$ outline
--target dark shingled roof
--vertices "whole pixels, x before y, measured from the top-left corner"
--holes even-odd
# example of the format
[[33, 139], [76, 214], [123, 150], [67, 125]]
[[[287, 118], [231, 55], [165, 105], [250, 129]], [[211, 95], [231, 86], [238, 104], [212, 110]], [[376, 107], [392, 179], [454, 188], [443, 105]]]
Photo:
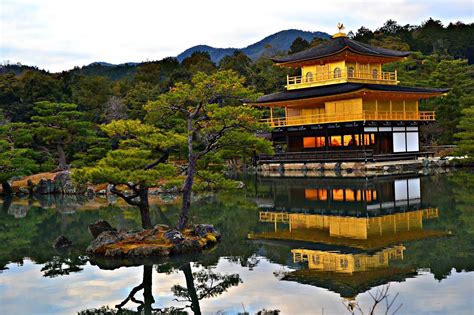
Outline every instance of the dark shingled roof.
[[258, 99], [256, 103], [262, 103], [284, 101], [334, 95], [352, 92], [363, 89], [378, 91], [396, 92], [415, 93], [431, 93], [436, 94], [448, 92], [451, 89], [445, 88], [428, 88], [410, 87], [395, 85], [368, 84], [356, 83], [342, 83], [340, 84], [335, 84], [331, 85], [300, 89], [289, 90], [270, 94], [262, 96]]
[[333, 38], [315, 47], [287, 56], [274, 58], [272, 60], [278, 63], [285, 63], [319, 58], [335, 54], [346, 48], [356, 53], [375, 56], [386, 57], [392, 57], [399, 58], [408, 56], [411, 52], [398, 51], [382, 48], [371, 46], [370, 45], [358, 42], [347, 37], [336, 37], [338, 38]]

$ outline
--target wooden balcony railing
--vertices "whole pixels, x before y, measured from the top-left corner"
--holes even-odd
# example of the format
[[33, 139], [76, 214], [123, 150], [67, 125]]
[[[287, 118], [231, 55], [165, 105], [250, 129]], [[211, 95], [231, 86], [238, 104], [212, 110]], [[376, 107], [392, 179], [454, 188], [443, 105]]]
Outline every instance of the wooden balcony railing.
[[287, 90], [323, 85], [346, 82], [362, 82], [369, 83], [392, 84], [396, 84], [398, 83], [396, 71], [392, 72], [379, 72], [375, 71], [371, 72], [355, 71], [347, 69], [342, 69], [338, 71], [319, 73], [314, 73], [310, 75], [302, 76], [287, 76]]
[[358, 121], [435, 121], [435, 111], [415, 111], [411, 112], [403, 111], [405, 112], [397, 111], [364, 111], [359, 113], [347, 113], [331, 115], [331, 114], [308, 115], [302, 116], [295, 116], [263, 119], [262, 121], [272, 127], [279, 127], [294, 126], [318, 124], [331, 123]]

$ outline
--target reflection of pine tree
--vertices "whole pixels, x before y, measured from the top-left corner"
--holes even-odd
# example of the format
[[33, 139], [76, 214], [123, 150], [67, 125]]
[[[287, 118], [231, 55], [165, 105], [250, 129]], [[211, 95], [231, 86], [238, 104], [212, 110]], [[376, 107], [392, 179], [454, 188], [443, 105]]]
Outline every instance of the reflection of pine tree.
[[186, 279], [186, 288], [179, 285], [172, 286], [172, 291], [177, 298], [176, 301], [181, 302], [191, 302], [191, 305], [188, 305], [195, 314], [201, 314], [199, 302], [200, 300], [217, 296], [227, 291], [228, 288], [239, 285], [242, 281], [238, 274], [223, 275], [219, 273], [215, 273], [210, 269], [205, 269], [194, 273], [192, 272], [190, 262], [181, 267]]
[[[137, 314], [152, 314], [153, 309], [152, 305], [155, 301], [152, 294], [152, 265], [144, 265], [143, 280], [141, 284], [133, 288], [127, 298], [115, 307], [119, 310], [122, 310], [123, 306], [130, 301], [139, 304], [137, 310]], [[144, 300], [142, 301], [135, 298], [136, 293], [143, 290], [143, 294]], [[129, 314], [133, 314], [132, 312]]]
[[85, 265], [88, 260], [87, 256], [74, 256], [69, 257], [55, 256], [50, 260], [45, 263], [41, 270], [44, 274], [45, 277], [54, 277], [58, 276], [67, 275], [74, 272], [78, 272], [84, 270], [81, 266]]
[[[176, 285], [171, 288], [176, 297], [175, 301], [182, 302], [192, 302], [184, 307], [177, 308], [173, 307], [165, 308], [153, 308], [155, 300], [152, 294], [152, 274], [153, 266], [149, 265], [144, 265], [143, 280], [139, 285], [134, 287], [123, 301], [115, 306], [115, 309], [104, 306], [98, 309], [91, 309], [82, 311], [78, 313], [79, 315], [110, 314], [121, 314], [125, 315], [140, 314], [150, 315], [157, 314], [173, 314], [177, 315], [186, 314], [185, 308], [191, 308], [194, 314], [201, 314], [199, 301], [203, 299], [217, 296], [227, 291], [228, 288], [235, 286], [242, 282], [238, 274], [223, 275], [212, 271], [211, 269], [206, 269], [193, 273], [189, 262], [180, 268], [184, 273], [186, 281], [186, 287]], [[167, 273], [173, 270], [172, 266], [167, 264], [157, 266], [157, 271]], [[123, 307], [130, 302], [138, 304], [137, 311], [126, 309]], [[136, 297], [137, 293], [143, 290], [143, 301]]]

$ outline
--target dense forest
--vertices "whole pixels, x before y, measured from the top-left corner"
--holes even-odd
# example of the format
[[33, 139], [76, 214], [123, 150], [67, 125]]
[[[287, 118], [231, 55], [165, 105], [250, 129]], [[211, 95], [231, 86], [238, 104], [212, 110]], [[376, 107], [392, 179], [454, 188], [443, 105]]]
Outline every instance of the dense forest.
[[[159, 102], [163, 95], [173, 90], [178, 85], [191, 84], [196, 74], [203, 73], [210, 76], [223, 71], [231, 70], [240, 76], [239, 82], [255, 96], [259, 93], [271, 93], [284, 89], [288, 70], [274, 66], [270, 58], [276, 55], [291, 54], [321, 43], [325, 39], [315, 38], [312, 42], [298, 37], [287, 52], [276, 51], [269, 46], [266, 53], [254, 61], [240, 51], [235, 51], [233, 55], [222, 58], [218, 64], [213, 63], [208, 53], [195, 52], [181, 62], [171, 57], [160, 60], [112, 67], [99, 63], [58, 73], [51, 73], [32, 67], [20, 65], [4, 65], [0, 67], [0, 181], [4, 182], [14, 176], [69, 167], [81, 167], [93, 165], [111, 150], [116, 149], [121, 139], [110, 137], [102, 126], [116, 120], [145, 121], [148, 103]], [[447, 96], [423, 102], [422, 110], [436, 110], [437, 122], [426, 127], [422, 141], [425, 145], [456, 144], [466, 153], [474, 152], [474, 131], [472, 125], [474, 113], [474, 24], [454, 23], [445, 26], [439, 21], [430, 19], [419, 25], [400, 25], [390, 20], [374, 31], [362, 27], [348, 35], [356, 40], [382, 47], [413, 52], [409, 58], [393, 64], [386, 65], [386, 70], [390, 71], [396, 68], [402, 85], [414, 86], [445, 87], [452, 88]], [[263, 110], [259, 115], [266, 116]]]

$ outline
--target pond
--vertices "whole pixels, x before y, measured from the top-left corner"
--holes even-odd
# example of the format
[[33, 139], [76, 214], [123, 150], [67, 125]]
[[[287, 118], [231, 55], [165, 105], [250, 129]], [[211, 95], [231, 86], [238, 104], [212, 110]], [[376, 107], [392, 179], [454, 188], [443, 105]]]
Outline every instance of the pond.
[[[223, 233], [222, 241], [216, 246], [199, 255], [145, 260], [103, 260], [84, 255], [91, 238], [86, 227], [101, 218], [120, 228], [133, 228], [139, 225], [139, 212], [111, 198], [46, 197], [42, 199], [5, 199], [0, 201], [0, 314], [161, 314], [166, 311], [181, 314], [276, 314], [278, 309], [281, 314], [352, 314], [369, 313], [377, 298], [376, 314], [385, 314], [388, 301], [389, 313], [406, 314], [474, 314], [473, 290], [474, 285], [474, 172], [458, 171], [445, 174], [425, 175], [382, 176], [373, 178], [295, 178], [243, 176], [245, 188], [237, 191], [196, 195], [192, 207], [192, 222], [197, 223], [212, 223]], [[180, 196], [162, 195], [151, 197], [153, 223], [176, 224], [179, 212]], [[58, 235], [65, 235], [74, 242], [74, 247], [58, 253], [51, 245]]]

